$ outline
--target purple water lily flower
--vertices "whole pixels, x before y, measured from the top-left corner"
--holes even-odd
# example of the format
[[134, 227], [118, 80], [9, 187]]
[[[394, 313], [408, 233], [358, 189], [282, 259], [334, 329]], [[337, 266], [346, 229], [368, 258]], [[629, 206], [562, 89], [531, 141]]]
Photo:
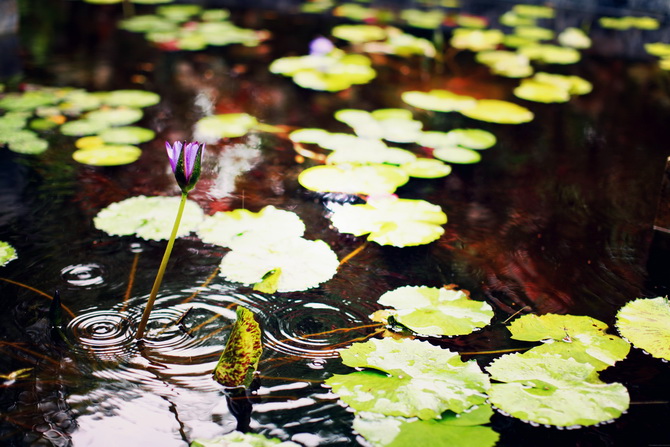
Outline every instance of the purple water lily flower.
[[324, 37], [318, 37], [310, 42], [309, 49], [309, 54], [313, 56], [324, 56], [331, 52], [335, 47], [333, 43], [328, 39]]
[[170, 164], [178, 184], [184, 193], [189, 192], [195, 185], [199, 179], [202, 154], [205, 148], [205, 144], [197, 142], [187, 142], [176, 141], [171, 146], [169, 142], [165, 143]]

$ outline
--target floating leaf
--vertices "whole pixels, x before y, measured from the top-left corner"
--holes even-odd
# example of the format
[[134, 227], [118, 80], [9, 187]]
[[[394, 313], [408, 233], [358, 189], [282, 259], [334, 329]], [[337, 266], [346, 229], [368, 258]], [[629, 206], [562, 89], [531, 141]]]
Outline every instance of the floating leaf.
[[561, 103], [566, 102], [570, 99], [570, 95], [568, 91], [555, 84], [551, 83], [540, 82], [534, 79], [524, 79], [519, 86], [514, 89], [514, 95], [522, 99], [538, 102], [547, 103]]
[[446, 90], [435, 89], [427, 93], [416, 91], [410, 91], [402, 93], [402, 100], [407, 103], [415, 107], [423, 109], [443, 112], [460, 111], [476, 106], [477, 100], [469, 96], [459, 95]]
[[338, 91], [346, 89], [355, 84], [366, 84], [376, 76], [376, 72], [371, 66], [371, 61], [368, 57], [358, 54], [345, 54], [340, 51], [334, 51], [326, 55], [318, 55], [296, 56], [280, 58], [271, 63], [269, 70], [274, 73], [292, 77], [295, 83], [301, 87], [326, 91]]
[[277, 238], [301, 237], [305, 230], [305, 225], [297, 214], [289, 211], [279, 210], [272, 206], [267, 206], [256, 213], [243, 209], [224, 212], [218, 212], [205, 218], [204, 222], [198, 228], [197, 233], [203, 242], [218, 245], [225, 247], [230, 247], [232, 242], [239, 236], [246, 235], [257, 235], [261, 237], [263, 233], [270, 234]]
[[598, 371], [613, 365], [626, 357], [630, 349], [630, 345], [624, 340], [613, 335], [606, 334], [607, 325], [601, 321], [585, 316], [546, 314], [540, 316], [529, 314], [516, 319], [508, 326], [513, 339], [527, 341], [542, 341], [543, 345], [533, 348], [528, 352], [557, 354], [564, 358], [572, 358], [580, 362], [592, 364]]
[[495, 49], [498, 45], [502, 43], [504, 35], [500, 30], [486, 30], [476, 29], [458, 28], [453, 30], [453, 33], [450, 42], [453, 47], [459, 49], [467, 49], [475, 52]]
[[331, 133], [325, 130], [316, 128], [305, 128], [293, 131], [289, 134], [289, 138], [294, 142], [312, 144], [318, 144], [320, 145], [322, 141], [326, 140], [331, 134]]
[[458, 414], [484, 402], [489, 385], [488, 376], [482, 373], [475, 361], [462, 362], [458, 353], [417, 340], [384, 338], [371, 340], [364, 343], [356, 343], [340, 352], [343, 362], [350, 367], [367, 369], [344, 375], [336, 375], [326, 380], [326, 384], [348, 405], [358, 411], [371, 412], [391, 416], [416, 417], [425, 420], [436, 418], [448, 409]]
[[494, 314], [491, 306], [484, 302], [472, 300], [462, 291], [449, 289], [420, 286], [404, 286], [383, 294], [378, 301], [382, 305], [392, 307], [397, 310], [391, 314], [397, 322], [418, 334], [432, 336], [449, 336], [466, 335], [489, 324]]
[[389, 147], [380, 140], [376, 140], [367, 138], [358, 138], [355, 145], [344, 148], [337, 149], [327, 157], [326, 162], [332, 164], [380, 164], [385, 163], [397, 165], [414, 161], [417, 157], [411, 152], [404, 149]]
[[578, 62], [581, 58], [580, 52], [573, 48], [547, 44], [538, 44], [536, 45], [523, 46], [518, 49], [519, 53], [533, 60], [551, 64], [559, 64], [563, 65], [568, 64], [572, 64]]
[[421, 122], [413, 119], [412, 114], [409, 110], [403, 109], [379, 109], [372, 112], [368, 112], [363, 110], [349, 109], [344, 109], [335, 113], [335, 118], [340, 121], [345, 123], [352, 127], [357, 135], [361, 137], [375, 139], [384, 139], [388, 141], [403, 143], [414, 142], [416, 138], [420, 133], [422, 126]]
[[117, 107], [124, 106], [134, 108], [144, 108], [160, 103], [160, 96], [153, 92], [138, 90], [117, 90], [111, 92], [104, 98], [104, 102], [108, 105]]
[[103, 144], [76, 150], [72, 155], [75, 161], [84, 164], [96, 166], [115, 166], [129, 164], [134, 162], [141, 156], [142, 152], [140, 148], [130, 145]]
[[379, 165], [347, 166], [323, 165], [309, 168], [301, 172], [298, 178], [299, 183], [307, 189], [320, 192], [339, 192], [351, 194], [391, 194], [400, 186], [404, 185], [410, 178], [405, 171], [398, 167], [387, 165]]
[[106, 143], [115, 144], [140, 144], [152, 140], [155, 136], [155, 132], [152, 130], [135, 126], [126, 126], [122, 127], [109, 128], [100, 132], [99, 135]]
[[400, 18], [405, 21], [410, 25], [419, 28], [430, 29], [434, 29], [438, 27], [442, 24], [446, 17], [445, 13], [441, 10], [436, 9], [425, 11], [418, 9], [410, 8], [408, 9], [404, 9], [400, 11]]
[[452, 172], [452, 167], [439, 160], [424, 158], [417, 158], [416, 160], [403, 164], [400, 166], [409, 176], [417, 178], [438, 178], [446, 176]]
[[578, 28], [568, 27], [559, 34], [557, 39], [561, 46], [570, 47], [578, 49], [585, 49], [590, 47], [592, 43], [591, 40], [585, 32]]
[[459, 147], [439, 147], [433, 151], [433, 156], [439, 159], [450, 163], [463, 164], [473, 164], [481, 161], [481, 154], [475, 150]]
[[593, 87], [590, 82], [580, 77], [572, 75], [564, 75], [541, 72], [535, 74], [534, 79], [540, 82], [554, 84], [568, 91], [572, 95], [582, 95], [590, 93]]
[[383, 28], [375, 25], [355, 24], [353, 25], [338, 25], [332, 28], [331, 33], [334, 37], [354, 43], [359, 43], [386, 39], [387, 33]]
[[337, 270], [339, 263], [337, 256], [327, 244], [321, 240], [313, 241], [295, 237], [287, 237], [275, 238], [270, 234], [260, 240], [252, 235], [238, 237], [232, 245], [232, 250], [224, 256], [220, 266], [220, 275], [229, 280], [251, 285], [261, 283], [266, 279], [268, 274], [275, 273], [280, 277], [276, 278], [276, 290], [280, 292], [289, 292], [306, 290], [317, 286], [333, 277]]
[[208, 440], [197, 438], [191, 443], [190, 447], [276, 447], [302, 447], [298, 444], [290, 441], [281, 442], [278, 438], [267, 438], [260, 434], [248, 433], [246, 434], [238, 431], [234, 431], [225, 435]]
[[369, 200], [367, 204], [356, 205], [346, 204], [336, 210], [331, 217], [333, 226], [341, 232], [359, 236], [368, 234], [368, 240], [383, 245], [390, 245], [400, 247], [422, 245], [435, 241], [445, 232], [441, 225], [447, 223], [447, 217], [440, 207], [422, 200], [402, 199], [391, 197], [384, 197], [379, 199]]
[[4, 109], [12, 111], [31, 111], [39, 107], [43, 106], [56, 104], [59, 100], [58, 96], [54, 92], [44, 89], [42, 90], [28, 91], [24, 93], [9, 93], [0, 98], [0, 109]]
[[11, 261], [17, 258], [16, 250], [8, 243], [0, 240], [0, 266], [4, 266]]
[[403, 447], [412, 446], [451, 447], [493, 447], [499, 439], [499, 434], [489, 427], [485, 427], [480, 425], [488, 422], [493, 412], [489, 405], [482, 405], [470, 411], [461, 413], [444, 412], [439, 419], [429, 420], [421, 420], [379, 415], [365, 412], [357, 414], [353, 423], [353, 428], [375, 447]]
[[516, 14], [520, 16], [530, 17], [535, 18], [553, 18], [555, 15], [555, 11], [551, 6], [538, 5], [522, 4], [518, 4], [513, 6], [512, 11]]
[[529, 76], [533, 73], [533, 67], [531, 66], [529, 58], [516, 52], [501, 50], [491, 50], [487, 51], [478, 52], [476, 56], [477, 61], [486, 65], [490, 68], [493, 73], [503, 76], [514, 78], [519, 78]]
[[470, 118], [485, 121], [504, 124], [518, 124], [528, 122], [534, 118], [534, 114], [526, 108], [510, 102], [500, 100], [486, 99], [477, 101], [475, 106], [459, 111], [464, 115]]
[[433, 148], [461, 146], [471, 149], [481, 150], [489, 148], [496, 144], [496, 136], [489, 132], [481, 129], [454, 129], [448, 132], [432, 131], [423, 132], [416, 142], [420, 145]]
[[70, 136], [80, 136], [97, 134], [110, 127], [110, 125], [103, 121], [93, 121], [85, 119], [79, 119], [77, 120], [69, 121], [63, 124], [60, 129], [62, 134]]
[[240, 137], [245, 135], [258, 124], [257, 118], [245, 113], [230, 113], [226, 114], [220, 114], [208, 116], [197, 121], [195, 125], [194, 138], [200, 141], [210, 143], [214, 143], [223, 138], [233, 138]]
[[[123, 236], [132, 235], [149, 240], [165, 240], [169, 239], [180, 201], [180, 197], [156, 197], [136, 196], [114, 203], [103, 209], [94, 217], [93, 221], [96, 228], [105, 232], [110, 235]], [[204, 213], [197, 203], [189, 200], [186, 204], [177, 235], [179, 237], [185, 236], [196, 229], [204, 217]]]
[[141, 109], [125, 107], [119, 107], [115, 108], [103, 109], [90, 112], [86, 116], [86, 120], [96, 122], [101, 122], [106, 124], [109, 126], [119, 126], [128, 125], [137, 122], [142, 118], [143, 114]]
[[670, 56], [670, 43], [656, 42], [652, 43], [645, 43], [644, 48], [649, 54], [661, 57], [665, 57]]
[[616, 326], [620, 334], [636, 347], [645, 351], [657, 358], [670, 360], [670, 303], [667, 297], [657, 297], [655, 298], [639, 299], [626, 303], [618, 312], [616, 318]]
[[224, 349], [213, 372], [215, 380], [226, 387], [243, 387], [248, 388], [253, 380], [262, 351], [261, 330], [253, 312], [242, 306], [238, 306], [236, 310], [237, 318], [232, 328]]
[[512, 416], [528, 422], [564, 427], [587, 426], [609, 421], [618, 417], [627, 410], [630, 400], [626, 387], [619, 383], [605, 383], [599, 380], [595, 368], [589, 364], [548, 354], [541, 355], [511, 354], [496, 359], [486, 369], [494, 380], [507, 383], [493, 383], [489, 392], [489, 400], [495, 407]]

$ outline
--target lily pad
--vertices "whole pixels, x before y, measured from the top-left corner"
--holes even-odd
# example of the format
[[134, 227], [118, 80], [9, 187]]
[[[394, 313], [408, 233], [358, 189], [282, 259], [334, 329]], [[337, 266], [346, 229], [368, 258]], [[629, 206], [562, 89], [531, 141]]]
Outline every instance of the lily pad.
[[528, 352], [556, 354], [564, 358], [572, 358], [580, 362], [592, 364], [598, 371], [604, 369], [625, 358], [630, 350], [630, 345], [623, 339], [605, 332], [608, 326], [601, 321], [585, 316], [547, 314], [539, 316], [528, 313], [516, 319], [508, 326], [513, 339], [527, 341], [543, 341], [542, 345], [533, 348]]
[[8, 243], [0, 240], [0, 267], [5, 265], [11, 261], [17, 258], [16, 250]]
[[534, 71], [529, 58], [516, 52], [501, 50], [492, 50], [486, 51], [478, 52], [476, 56], [477, 61], [488, 66], [493, 73], [503, 76], [513, 78], [518, 78], [530, 76]]
[[666, 57], [670, 56], [670, 43], [656, 42], [651, 43], [646, 43], [644, 46], [645, 49], [649, 54], [660, 57]]
[[40, 154], [47, 150], [49, 145], [47, 141], [39, 138], [35, 132], [25, 129], [0, 128], [0, 143], [7, 144], [10, 150], [17, 153], [32, 155]]
[[349, 145], [344, 148], [337, 149], [327, 157], [326, 162], [332, 164], [378, 164], [385, 163], [398, 165], [414, 161], [417, 157], [411, 152], [404, 149], [389, 147], [380, 140], [376, 140], [368, 138], [358, 138], [355, 145]]
[[380, 304], [394, 308], [393, 317], [397, 322], [418, 334], [430, 336], [449, 336], [466, 335], [489, 324], [494, 314], [490, 305], [485, 302], [472, 300], [462, 291], [449, 289], [420, 286], [405, 286], [385, 293], [377, 300]]
[[446, 162], [460, 164], [473, 164], [481, 161], [481, 154], [475, 150], [459, 147], [438, 147], [433, 152], [433, 156]]
[[152, 130], [135, 126], [125, 126], [121, 127], [108, 128], [100, 132], [99, 135], [106, 143], [115, 144], [140, 144], [152, 140], [155, 136], [155, 132]]
[[459, 49], [467, 49], [475, 52], [495, 49], [499, 45], [503, 42], [504, 34], [499, 30], [491, 29], [487, 30], [462, 28], [453, 29], [453, 33], [450, 42], [452, 47]]
[[338, 25], [332, 28], [331, 33], [334, 37], [354, 43], [358, 43], [381, 40], [385, 39], [387, 36], [385, 29], [379, 26], [362, 24], [353, 24], [351, 25]]
[[[114, 236], [125, 236], [134, 235], [140, 238], [150, 240], [165, 240], [169, 239], [180, 202], [180, 197], [156, 197], [136, 196], [114, 203], [103, 209], [93, 219], [95, 228]], [[185, 236], [196, 229], [204, 218], [204, 213], [197, 203], [187, 200], [177, 235], [179, 237]]]
[[301, 445], [290, 441], [281, 442], [279, 438], [267, 438], [261, 434], [247, 433], [246, 434], [238, 431], [234, 431], [216, 438], [205, 440], [207, 439], [197, 438], [191, 443], [190, 447], [232, 447], [236, 446], [243, 447], [302, 447]]
[[460, 413], [444, 412], [439, 419], [427, 420], [386, 416], [363, 412], [356, 415], [353, 424], [354, 429], [375, 447], [405, 447], [418, 445], [436, 447], [493, 447], [497, 442], [500, 435], [491, 428], [480, 425], [488, 422], [493, 412], [489, 405], [481, 405], [471, 411]]
[[477, 101], [475, 106], [464, 109], [459, 112], [470, 118], [483, 121], [505, 124], [517, 124], [529, 122], [534, 118], [534, 114], [526, 108], [510, 102], [500, 100], [486, 99]]
[[428, 179], [431, 178], [438, 178], [448, 176], [452, 171], [452, 167], [439, 160], [426, 158], [417, 158], [416, 160], [403, 164], [399, 167], [402, 169], [411, 177]]
[[157, 93], [140, 90], [117, 90], [111, 92], [104, 98], [104, 102], [108, 105], [117, 107], [124, 106], [134, 108], [144, 108], [160, 103], [160, 97]]
[[339, 352], [345, 365], [355, 368], [365, 368], [365, 370], [343, 375], [336, 374], [325, 382], [342, 401], [357, 411], [371, 412], [391, 416], [416, 417], [425, 420], [437, 418], [447, 410], [460, 413], [484, 402], [486, 392], [490, 386], [488, 376], [481, 371], [475, 361], [462, 362], [458, 353], [417, 340], [384, 338], [371, 340], [364, 343], [357, 343]]
[[539, 61], [550, 64], [558, 64], [562, 65], [573, 64], [577, 62], [581, 59], [581, 54], [574, 48], [560, 46], [548, 44], [539, 44], [535, 45], [523, 46], [518, 49], [518, 52], [532, 60]]
[[405, 109], [379, 109], [372, 112], [354, 109], [344, 109], [335, 113], [335, 118], [340, 121], [345, 123], [352, 127], [357, 135], [361, 137], [375, 139], [384, 139], [388, 141], [403, 143], [414, 142], [416, 138], [419, 134], [423, 125], [420, 121], [414, 120], [410, 111]]
[[305, 225], [296, 213], [280, 210], [272, 206], [267, 206], [256, 213], [243, 209], [239, 209], [226, 212], [219, 212], [207, 217], [197, 230], [198, 237], [204, 242], [230, 248], [232, 242], [239, 236], [259, 234], [261, 236], [268, 233], [277, 238], [292, 237], [301, 237], [305, 230]]
[[368, 57], [358, 54], [345, 54], [340, 51], [333, 51], [325, 55], [292, 56], [277, 59], [270, 64], [269, 70], [274, 73], [292, 77], [294, 82], [301, 87], [324, 91], [338, 91], [346, 89], [355, 84], [366, 84], [376, 76], [376, 72], [371, 66], [371, 61]]
[[132, 124], [138, 121], [143, 117], [143, 113], [141, 109], [125, 107], [119, 107], [115, 108], [103, 109], [90, 112], [86, 115], [86, 120], [96, 122], [101, 122], [106, 124], [109, 126], [122, 126]]
[[423, 132], [417, 140], [417, 143], [423, 146], [434, 148], [460, 146], [471, 149], [482, 150], [487, 149], [495, 145], [497, 140], [494, 134], [481, 129], [454, 129], [448, 132], [432, 131]]
[[578, 76], [572, 75], [565, 75], [542, 72], [537, 72], [533, 78], [539, 82], [553, 84], [568, 91], [569, 94], [574, 95], [582, 95], [590, 93], [593, 87], [590, 82]]
[[277, 238], [270, 235], [261, 239], [251, 236], [239, 236], [232, 244], [232, 250], [225, 255], [220, 265], [220, 275], [229, 280], [249, 285], [262, 283], [268, 274], [272, 275], [280, 270], [279, 277], [272, 278], [276, 281], [276, 291], [283, 292], [301, 291], [316, 287], [332, 278], [335, 274], [339, 265], [338, 257], [327, 244], [320, 240], [314, 241], [296, 237], [287, 237]]
[[4, 109], [12, 111], [31, 111], [39, 107], [43, 106], [56, 104], [60, 100], [54, 92], [46, 90], [36, 90], [22, 93], [9, 93], [0, 98], [0, 109]]
[[411, 91], [402, 93], [402, 100], [408, 104], [418, 108], [442, 112], [460, 111], [477, 106], [477, 100], [473, 97], [457, 94], [446, 90], [436, 89], [429, 92]]
[[619, 383], [605, 383], [599, 380], [596, 370], [592, 365], [548, 354], [541, 355], [509, 354], [496, 359], [486, 369], [491, 375], [492, 379], [503, 383], [493, 383], [489, 392], [490, 402], [505, 413], [528, 422], [563, 427], [576, 427], [593, 425], [609, 421], [618, 417], [629, 408], [630, 399], [626, 387]]
[[560, 44], [565, 47], [569, 47], [579, 49], [586, 49], [591, 47], [592, 41], [584, 31], [578, 28], [568, 27], [561, 32], [558, 36], [557, 39]]
[[103, 121], [93, 121], [86, 119], [79, 119], [77, 120], [69, 121], [63, 124], [60, 128], [60, 130], [63, 135], [74, 136], [95, 135], [110, 127], [110, 125]]
[[655, 357], [666, 360], [670, 360], [670, 303], [667, 297], [658, 297], [654, 298], [638, 299], [625, 304], [618, 312], [616, 318], [616, 326], [620, 334], [637, 348], [641, 349]]
[[196, 140], [208, 143], [214, 143], [223, 138], [233, 138], [240, 137], [245, 135], [258, 124], [257, 118], [245, 113], [230, 113], [226, 114], [218, 114], [205, 117], [197, 121], [195, 125], [194, 136]]
[[386, 165], [341, 166], [333, 165], [322, 165], [308, 168], [300, 173], [298, 180], [301, 185], [307, 189], [319, 192], [338, 192], [352, 194], [365, 194], [369, 195], [380, 194], [391, 194], [400, 186], [404, 185], [410, 178], [405, 171], [398, 167]]
[[538, 102], [547, 103], [561, 103], [566, 102], [570, 99], [570, 95], [568, 91], [552, 83], [541, 82], [534, 79], [524, 79], [519, 86], [514, 89], [514, 95], [522, 99]]
[[441, 225], [447, 223], [447, 216], [439, 206], [422, 200], [400, 199], [393, 197], [383, 197], [378, 199], [370, 200], [366, 204], [356, 205], [346, 204], [336, 210], [331, 217], [332, 224], [338, 231], [359, 236], [368, 234], [367, 240], [383, 245], [390, 245], [400, 247], [422, 245], [435, 241], [445, 232]]
[[555, 11], [553, 7], [541, 5], [521, 4], [517, 4], [512, 7], [512, 11], [516, 14], [520, 16], [530, 17], [535, 18], [543, 18], [547, 19], [555, 17]]
[[84, 164], [96, 166], [115, 166], [129, 164], [134, 162], [141, 156], [142, 152], [140, 148], [130, 145], [103, 144], [76, 150], [72, 155], [75, 161]]

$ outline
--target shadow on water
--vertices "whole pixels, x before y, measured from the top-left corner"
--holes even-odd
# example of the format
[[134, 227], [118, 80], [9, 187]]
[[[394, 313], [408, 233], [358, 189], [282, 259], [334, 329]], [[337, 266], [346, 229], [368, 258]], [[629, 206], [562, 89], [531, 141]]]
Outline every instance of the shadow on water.
[[[670, 116], [669, 77], [641, 52], [641, 36], [630, 39], [602, 30], [593, 32], [594, 46], [579, 64], [560, 70], [589, 79], [596, 87], [591, 94], [560, 105], [525, 104], [537, 114], [533, 122], [518, 126], [484, 124], [458, 116], [413, 111], [428, 129], [479, 127], [495, 133], [499, 143], [485, 153], [481, 164], [455, 167], [451, 176], [436, 180], [413, 180], [397, 192], [402, 197], [423, 199], [442, 206], [450, 218], [441, 240], [426, 246], [402, 249], [380, 246], [330, 229], [328, 199], [303, 190], [296, 177], [310, 162], [298, 163], [291, 144], [282, 135], [254, 134], [210, 146], [201, 184], [191, 196], [208, 212], [245, 208], [256, 211], [267, 205], [296, 212], [307, 224], [306, 238], [326, 240], [341, 260], [353, 252], [332, 280], [307, 292], [267, 295], [221, 279], [216, 269], [225, 251], [190, 237], [178, 240], [150, 325], [147, 343], [138, 346], [132, 336], [164, 248], [162, 243], [106, 236], [92, 227], [92, 217], [108, 204], [135, 195], [172, 195], [176, 192], [164, 155], [162, 140], [189, 139], [194, 121], [209, 113], [248, 112], [267, 124], [346, 131], [331, 115], [341, 108], [403, 107], [399, 92], [449, 87], [479, 97], [511, 99], [512, 81], [494, 77], [465, 51], [454, 55], [448, 70], [439, 71], [433, 63], [378, 56], [379, 75], [373, 84], [334, 94], [305, 90], [267, 71], [267, 64], [279, 56], [307, 53], [307, 43], [340, 21], [332, 17], [281, 14], [276, 11], [234, 10], [233, 19], [242, 26], [270, 29], [275, 38], [257, 48], [233, 46], [196, 52], [164, 52], [145, 43], [140, 35], [117, 30], [121, 8], [63, 1], [39, 5], [25, 0], [20, 38], [0, 39], [0, 55], [25, 82], [100, 90], [139, 88], [159, 92], [163, 101], [147, 110], [145, 124], [159, 133], [133, 165], [99, 169], [71, 163], [72, 140], [51, 134], [52, 147], [40, 158], [0, 151], [0, 240], [12, 242], [21, 257], [1, 269], [0, 373], [27, 369], [24, 377], [0, 386], [0, 444], [20, 446], [186, 445], [195, 438], [211, 438], [238, 428], [294, 440], [305, 445], [350, 446], [364, 443], [351, 429], [352, 414], [321, 384], [326, 377], [348, 371], [338, 359], [337, 349], [377, 334], [378, 327], [370, 318], [382, 293], [402, 285], [458, 285], [496, 308], [494, 324], [469, 336], [431, 342], [463, 352], [485, 365], [495, 356], [475, 353], [514, 348], [503, 323], [517, 312], [587, 314], [612, 325], [617, 309], [633, 298], [668, 294], [668, 242], [653, 229], [667, 152], [665, 143]], [[634, 350], [627, 359], [603, 373], [604, 380], [621, 381], [629, 390], [633, 403], [628, 413], [610, 424], [570, 432], [531, 426], [497, 414], [492, 422], [504, 446], [617, 446], [670, 444], [665, 426], [669, 416], [668, 367]], [[254, 309], [263, 328], [265, 349], [255, 390], [249, 395], [228, 394], [210, 376], [226, 341], [237, 304]], [[50, 298], [56, 289], [73, 314], [66, 326], [66, 342], [53, 340], [48, 319]], [[472, 12], [487, 12], [480, 2], [473, 2]], [[569, 10], [561, 17], [569, 24], [576, 12]]]

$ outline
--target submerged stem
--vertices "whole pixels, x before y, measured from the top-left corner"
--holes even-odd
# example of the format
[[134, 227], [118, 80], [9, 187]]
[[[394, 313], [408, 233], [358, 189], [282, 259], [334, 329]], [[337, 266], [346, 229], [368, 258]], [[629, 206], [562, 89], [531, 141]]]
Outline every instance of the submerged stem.
[[170, 238], [167, 245], [157, 274], [148, 300], [138, 327], [136, 337], [138, 340], [143, 338], [147, 323], [155, 300], [163, 278], [166, 268], [176, 237], [184, 209], [187, 197], [187, 193], [183, 192], [181, 196], [179, 207]]

